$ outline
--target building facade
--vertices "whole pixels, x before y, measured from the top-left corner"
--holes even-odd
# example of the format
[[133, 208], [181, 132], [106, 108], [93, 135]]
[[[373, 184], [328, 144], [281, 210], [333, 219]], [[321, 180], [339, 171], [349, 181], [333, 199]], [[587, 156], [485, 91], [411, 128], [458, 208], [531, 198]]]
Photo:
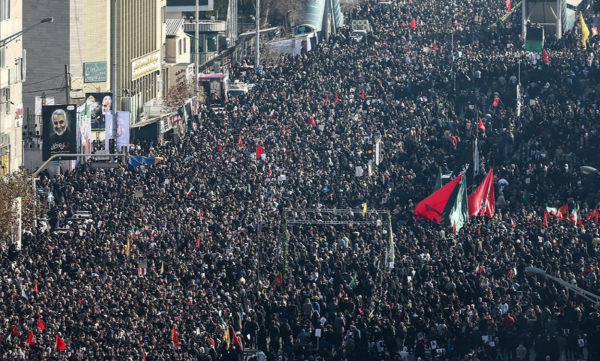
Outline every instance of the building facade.
[[[22, 0], [28, 11], [24, 16], [24, 21], [49, 16], [55, 17], [54, 24], [43, 29], [38, 28], [24, 36], [23, 46], [30, 51], [28, 86], [24, 96], [24, 101], [28, 128], [35, 129], [25, 138], [25, 165], [30, 171], [41, 164], [41, 121], [39, 111], [36, 106], [36, 98], [44, 100], [54, 96], [54, 104], [63, 104], [67, 102], [78, 105], [84, 103], [87, 93], [113, 93], [113, 107], [117, 110], [130, 111], [132, 125], [145, 118], [144, 105], [162, 97], [162, 79], [161, 68], [163, 56], [162, 51], [165, 39], [166, 0], [69, 0], [69, 6], [58, 8], [53, 0]], [[111, 89], [112, 63], [112, 41], [113, 19], [112, 7], [116, 5], [117, 14], [116, 58], [116, 89]], [[104, 131], [93, 131], [93, 140], [104, 140]]]
[[[23, 82], [26, 76], [22, 38], [18, 37], [4, 45], [0, 43], [0, 177], [20, 168], [23, 163], [22, 133], [23, 129], [23, 103], [22, 96]], [[0, 0], [0, 39], [5, 39], [19, 33], [22, 29], [22, 5], [21, 1]]]

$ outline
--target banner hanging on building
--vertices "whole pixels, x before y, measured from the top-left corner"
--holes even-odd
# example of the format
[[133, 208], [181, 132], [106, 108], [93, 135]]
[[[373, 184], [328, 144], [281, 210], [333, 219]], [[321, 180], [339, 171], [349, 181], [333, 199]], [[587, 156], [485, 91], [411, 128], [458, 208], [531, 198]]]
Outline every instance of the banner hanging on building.
[[[43, 133], [43, 139], [42, 154], [43, 160], [46, 160], [55, 154], [77, 154], [76, 105], [46, 105], [42, 107]], [[74, 159], [74, 157], [70, 157], [65, 159]]]

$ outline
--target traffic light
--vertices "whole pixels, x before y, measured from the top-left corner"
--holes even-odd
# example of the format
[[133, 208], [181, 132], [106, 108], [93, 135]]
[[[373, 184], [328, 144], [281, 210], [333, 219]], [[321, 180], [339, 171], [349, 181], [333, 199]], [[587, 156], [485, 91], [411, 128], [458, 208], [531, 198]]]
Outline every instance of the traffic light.
[[112, 139], [109, 139], [109, 150], [110, 154], [115, 154], [116, 152], [116, 140], [114, 138], [110, 138]]

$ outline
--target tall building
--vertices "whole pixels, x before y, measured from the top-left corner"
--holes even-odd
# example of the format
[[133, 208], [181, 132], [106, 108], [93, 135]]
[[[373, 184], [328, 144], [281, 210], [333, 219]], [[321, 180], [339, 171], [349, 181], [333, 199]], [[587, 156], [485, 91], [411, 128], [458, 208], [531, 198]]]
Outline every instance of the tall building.
[[[48, 16], [54, 17], [54, 24], [43, 29], [38, 28], [24, 35], [23, 44], [29, 55], [27, 83], [23, 101], [27, 115], [27, 128], [25, 146], [25, 166], [29, 169], [34, 169], [41, 164], [41, 121], [38, 106], [52, 97], [55, 104], [64, 104], [68, 101], [79, 106], [84, 102], [86, 93], [113, 93], [113, 105], [116, 110], [131, 111], [131, 124], [145, 120], [144, 105], [156, 99], [162, 98], [162, 76], [161, 71], [166, 30], [165, 19], [166, 0], [68, 0], [68, 5], [58, 7], [53, 0], [21, 0], [28, 10], [24, 15], [24, 23]], [[111, 89], [112, 59], [113, 48], [111, 38], [113, 26], [112, 8], [116, 2], [117, 20], [116, 52], [117, 56], [116, 89]], [[104, 131], [94, 131], [92, 137], [96, 140], [104, 140]]]
[[[25, 79], [24, 65], [25, 65], [22, 39], [18, 37], [8, 42], [0, 44], [0, 176], [7, 174], [18, 169], [23, 163], [22, 133], [23, 117], [22, 86]], [[4, 40], [22, 31], [22, 1], [0, 0], [0, 39]]]

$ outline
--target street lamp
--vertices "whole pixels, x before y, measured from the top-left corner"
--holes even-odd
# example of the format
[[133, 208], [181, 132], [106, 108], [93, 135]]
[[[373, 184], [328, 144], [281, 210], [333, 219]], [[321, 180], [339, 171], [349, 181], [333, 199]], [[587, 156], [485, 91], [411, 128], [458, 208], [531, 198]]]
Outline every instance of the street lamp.
[[543, 270], [538, 268], [530, 267], [526, 267], [525, 272], [527, 275], [532, 277], [537, 276], [541, 276], [551, 280], [557, 283], [590, 301], [594, 303], [597, 308], [600, 308], [600, 296], [594, 294], [581, 288], [574, 285], [559, 278], [551, 275], [547, 273]]
[[52, 17], [48, 17], [43, 19], [39, 22], [32, 25], [8, 37], [1, 40], [0, 41], [0, 47], [4, 47], [5, 46], [27, 32], [40, 25], [45, 23], [49, 23], [53, 22], [54, 19]]

